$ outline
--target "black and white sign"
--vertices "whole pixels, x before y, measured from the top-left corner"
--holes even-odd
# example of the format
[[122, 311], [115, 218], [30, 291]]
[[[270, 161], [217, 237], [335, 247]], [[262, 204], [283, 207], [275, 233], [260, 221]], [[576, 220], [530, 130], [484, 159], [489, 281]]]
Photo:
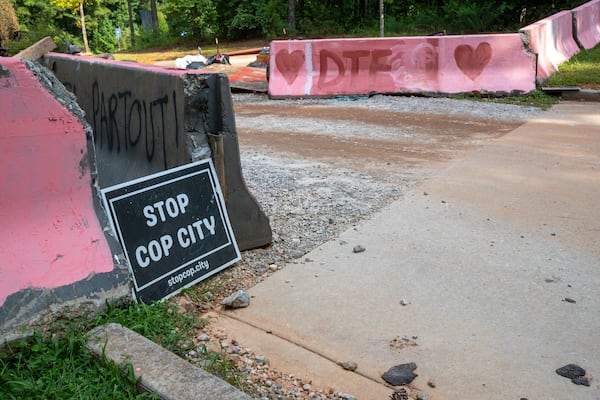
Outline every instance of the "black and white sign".
[[102, 194], [114, 228], [122, 245], [132, 273], [135, 299], [147, 303], [166, 298], [224, 269], [240, 259], [240, 253], [228, 217], [212, 161], [208, 159], [103, 189]]

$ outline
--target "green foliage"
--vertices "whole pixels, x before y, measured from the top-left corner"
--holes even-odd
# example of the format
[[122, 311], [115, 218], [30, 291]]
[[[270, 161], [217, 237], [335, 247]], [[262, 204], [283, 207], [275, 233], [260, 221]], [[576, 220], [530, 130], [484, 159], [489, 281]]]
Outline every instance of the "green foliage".
[[190, 341], [193, 331], [204, 326], [207, 321], [196, 318], [192, 313], [179, 313], [175, 305], [165, 302], [157, 302], [151, 305], [139, 304], [132, 304], [127, 307], [116, 307], [109, 305], [107, 311], [96, 319], [92, 325], [99, 325], [113, 322], [118, 323], [158, 343], [163, 347], [177, 354], [182, 354], [194, 345]]
[[[81, 1], [83, 0], [51, 0], [52, 3], [58, 7], [64, 9], [68, 10], [74, 13], [77, 13], [79, 9]], [[84, 5], [86, 6], [90, 4], [90, 2], [85, 0]]]
[[202, 344], [198, 350], [199, 354], [207, 361], [203, 365], [205, 370], [210, 373], [221, 378], [234, 386], [241, 388], [244, 384], [244, 382], [241, 375], [237, 372], [235, 367], [228, 359], [217, 353], [208, 352], [206, 345]]
[[275, 37], [281, 34], [283, 28], [287, 27], [287, 2], [280, 0], [257, 0], [253, 1], [241, 0], [235, 0], [228, 2], [217, 2], [218, 25], [217, 34], [228, 39], [254, 38], [261, 37]]
[[36, 333], [29, 342], [18, 343], [8, 347], [8, 352], [0, 355], [0, 398], [5, 399], [78, 399], [100, 400], [125, 399], [146, 399], [155, 398], [148, 394], [137, 394], [136, 378], [131, 373], [123, 375], [119, 367], [113, 363], [103, 363], [91, 354], [85, 347], [85, 337], [77, 324], [72, 324], [60, 338], [45, 339]]
[[540, 90], [535, 91], [524, 95], [512, 96], [508, 96], [496, 97], [487, 99], [487, 101], [499, 103], [511, 104], [525, 106], [530, 106], [537, 107], [543, 109], [547, 109], [558, 102], [559, 98], [558, 97], [549, 95], [544, 93]]
[[180, 39], [176, 35], [175, 37], [170, 33], [173, 31], [168, 24], [165, 15], [160, 11], [158, 11], [158, 30], [153, 30], [151, 29], [147, 30], [140, 26], [136, 31], [136, 42], [135, 49], [141, 49], [157, 47], [173, 46]]
[[463, 100], [468, 100], [482, 102], [487, 102], [509, 104], [534, 107], [540, 108], [545, 110], [549, 108], [560, 100], [560, 98], [545, 93], [538, 89], [530, 93], [525, 94], [509, 95], [484, 94], [480, 93], [464, 93], [452, 95], [451, 98]]
[[[133, 21], [137, 49], [160, 46], [175, 46], [183, 42], [194, 43], [212, 42], [216, 36], [222, 39], [275, 38], [281, 37], [284, 28], [288, 33], [303, 37], [348, 36], [366, 35], [379, 36], [379, 0], [298, 0], [295, 7], [296, 29], [292, 33], [288, 24], [288, 0], [158, 0], [159, 30], [144, 31], [141, 27], [140, 11], [149, 9], [149, 0], [131, 0]], [[507, 31], [515, 31], [520, 27], [564, 9], [569, 9], [579, 4], [581, 0], [530, 1], [516, 0], [495, 0], [491, 1], [475, 0], [385, 0], [385, 27], [386, 35], [428, 34], [439, 31], [455, 34]], [[78, 16], [67, 9], [76, 5], [77, 0], [56, 0], [44, 2], [33, 0], [12, 0], [22, 29], [28, 31], [32, 41], [48, 35], [61, 42], [68, 41], [81, 45]], [[86, 24], [91, 49], [95, 52], [109, 52], [132, 47], [126, 0], [86, 0]], [[115, 28], [121, 28], [122, 42], [117, 44], [115, 35]], [[66, 8], [57, 7], [58, 2]]]
[[423, 9], [412, 16], [412, 24], [415, 31], [427, 34], [442, 31], [448, 34], [470, 34], [488, 32], [496, 32], [508, 29], [516, 29], [515, 25], [518, 21], [513, 21], [513, 26], [505, 26], [503, 23], [505, 14], [511, 10], [512, 6], [503, 1], [499, 3], [489, 2], [482, 3], [475, 0], [460, 1], [458, 0], [446, 0], [440, 8]]
[[552, 86], [577, 86], [595, 89], [600, 89], [600, 44], [588, 51], [584, 50], [575, 56], [569, 61], [559, 67], [559, 73], [551, 76], [545, 83], [545, 85]]
[[171, 30], [173, 34], [191, 37], [198, 41], [205, 39], [212, 39], [216, 33], [217, 17], [216, 8], [212, 0], [172, 0], [163, 3], [162, 8]]

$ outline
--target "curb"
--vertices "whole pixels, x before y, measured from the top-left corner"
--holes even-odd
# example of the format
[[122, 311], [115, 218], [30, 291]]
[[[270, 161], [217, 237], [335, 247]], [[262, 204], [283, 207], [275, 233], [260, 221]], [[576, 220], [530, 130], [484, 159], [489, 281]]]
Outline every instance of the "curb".
[[156, 394], [163, 400], [194, 400], [200, 398], [206, 400], [252, 400], [249, 396], [221, 379], [193, 365], [146, 338], [115, 322], [95, 328], [89, 332], [90, 338], [87, 343], [87, 347], [99, 357], [103, 356], [121, 366], [126, 363], [131, 364], [136, 378], [141, 389]]
[[541, 90], [546, 94], [559, 96], [566, 100], [575, 101], [585, 101], [600, 102], [600, 90], [586, 89], [582, 89], [578, 87], [542, 87]]

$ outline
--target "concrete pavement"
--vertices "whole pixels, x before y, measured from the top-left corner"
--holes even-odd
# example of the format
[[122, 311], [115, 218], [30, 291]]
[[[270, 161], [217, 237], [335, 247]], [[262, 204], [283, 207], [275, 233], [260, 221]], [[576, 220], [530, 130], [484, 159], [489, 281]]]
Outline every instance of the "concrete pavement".
[[[396, 364], [416, 362], [418, 378], [412, 383], [411, 394], [423, 389], [432, 400], [529, 399], [600, 399], [600, 109], [597, 103], [564, 102], [535, 119], [454, 163], [367, 221], [343, 233], [338, 239], [324, 244], [296, 263], [292, 263], [249, 291], [253, 297], [249, 308], [221, 313], [218, 322], [245, 346], [268, 356], [273, 367], [313, 379], [313, 386], [351, 393], [360, 399], [387, 399], [392, 391], [381, 381], [381, 374]], [[577, 386], [554, 372], [557, 368], [572, 362], [586, 369], [592, 386]], [[357, 362], [357, 372], [344, 371], [334, 363], [340, 359]], [[367, 251], [353, 254], [352, 248], [360, 243]], [[427, 381], [435, 380], [435, 389], [428, 386]]]

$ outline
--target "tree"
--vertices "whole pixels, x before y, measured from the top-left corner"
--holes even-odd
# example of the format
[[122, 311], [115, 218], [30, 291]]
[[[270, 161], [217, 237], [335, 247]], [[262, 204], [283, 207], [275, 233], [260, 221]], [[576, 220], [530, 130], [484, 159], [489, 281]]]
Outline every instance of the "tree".
[[158, 23], [158, 13], [157, 9], [156, 0], [150, 0], [151, 10], [151, 14], [152, 24], [153, 30], [157, 32], [159, 28]]
[[384, 0], [379, 0], [379, 5], [380, 25], [380, 37], [384, 37]]
[[6, 45], [13, 34], [18, 31], [19, 27], [18, 21], [13, 8], [9, 0], [0, 0], [0, 47]]
[[295, 12], [296, 4], [296, 0], [288, 0], [288, 21], [289, 27], [291, 32], [289, 33], [295, 34], [296, 28], [296, 17]]
[[77, 0], [52, 0], [52, 3], [61, 8], [72, 11], [75, 14], [79, 9], [80, 19], [80, 26], [82, 34], [84, 45], [84, 49], [86, 53], [90, 52], [89, 48], [85, 22], [84, 6], [83, 1]]
[[133, 18], [132, 7], [131, 0], [127, 0], [128, 16], [129, 25], [131, 41], [131, 45], [135, 47], [135, 31], [134, 27]]

